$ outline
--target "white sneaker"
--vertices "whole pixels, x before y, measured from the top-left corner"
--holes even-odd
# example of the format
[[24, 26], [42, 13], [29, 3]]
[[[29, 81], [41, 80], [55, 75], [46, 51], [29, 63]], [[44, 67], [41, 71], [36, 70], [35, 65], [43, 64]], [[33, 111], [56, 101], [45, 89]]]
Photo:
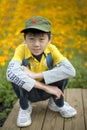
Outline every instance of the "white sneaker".
[[75, 109], [72, 107], [66, 102], [64, 102], [64, 106], [62, 107], [58, 107], [55, 103], [53, 99], [54, 98], [50, 98], [48, 105], [49, 109], [53, 111], [58, 112], [62, 115], [60, 116], [67, 118], [75, 116], [77, 113], [76, 109]]
[[25, 127], [30, 125], [31, 123], [31, 119], [32, 107], [29, 102], [29, 108], [25, 110], [24, 110], [21, 108], [20, 108], [17, 120], [17, 126], [20, 127]]

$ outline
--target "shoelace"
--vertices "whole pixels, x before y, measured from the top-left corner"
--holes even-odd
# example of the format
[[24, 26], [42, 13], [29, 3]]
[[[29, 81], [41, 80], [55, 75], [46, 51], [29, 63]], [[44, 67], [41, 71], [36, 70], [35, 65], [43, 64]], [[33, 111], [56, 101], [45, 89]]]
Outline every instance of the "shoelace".
[[20, 109], [19, 115], [26, 115], [28, 112], [28, 110], [24, 110]]

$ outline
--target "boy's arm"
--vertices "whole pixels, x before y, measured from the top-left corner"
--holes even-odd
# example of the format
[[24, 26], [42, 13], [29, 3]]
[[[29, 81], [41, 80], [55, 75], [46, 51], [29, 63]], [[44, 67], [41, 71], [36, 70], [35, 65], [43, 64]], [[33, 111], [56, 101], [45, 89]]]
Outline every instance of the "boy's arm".
[[58, 64], [57, 65], [56, 67], [50, 70], [40, 73], [36, 73], [32, 72], [27, 68], [23, 66], [23, 71], [25, 71], [25, 73], [29, 75], [31, 77], [35, 79], [41, 78], [44, 79], [46, 84], [48, 84], [58, 81], [65, 79], [67, 79], [75, 76], [76, 73], [74, 68], [70, 62], [66, 59], [62, 61]]
[[14, 83], [19, 86], [24, 88], [25, 90], [30, 91], [33, 87], [35, 83], [35, 80], [27, 75], [24, 71], [23, 73], [23, 70], [22, 70], [20, 61], [16, 60], [14, 60], [10, 62], [8, 66], [6, 74], [7, 78], [9, 81]]
[[62, 96], [64, 96], [63, 92], [56, 86], [48, 85], [45, 84], [40, 82], [36, 81], [34, 87], [40, 89], [41, 89], [46, 92], [48, 93], [56, 96], [56, 99], [58, 99]]
[[63, 97], [63, 95], [62, 91], [55, 86], [54, 88], [54, 86], [46, 85], [35, 80], [29, 76], [22, 70], [24, 68], [21, 67], [21, 63], [18, 61], [11, 61], [9, 64], [6, 74], [7, 78], [9, 81], [14, 83], [20, 87], [24, 88], [25, 90], [29, 91], [34, 87], [42, 90], [50, 94], [51, 94], [55, 95], [58, 100], [61, 96], [62, 95]]
[[76, 73], [75, 69], [72, 65], [68, 60], [69, 59], [64, 59], [66, 60], [62, 60], [59, 64], [58, 62], [57, 66], [52, 69], [42, 73], [44, 79], [46, 84], [48, 84], [58, 81], [65, 79], [68, 79], [73, 77], [77, 74]]

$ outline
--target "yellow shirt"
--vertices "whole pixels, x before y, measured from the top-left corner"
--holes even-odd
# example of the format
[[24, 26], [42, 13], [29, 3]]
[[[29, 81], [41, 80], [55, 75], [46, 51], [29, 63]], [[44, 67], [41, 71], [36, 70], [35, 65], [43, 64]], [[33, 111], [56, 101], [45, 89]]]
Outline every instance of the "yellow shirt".
[[[34, 72], [42, 72], [48, 70], [48, 67], [46, 62], [46, 58], [43, 53], [41, 60], [40, 61], [40, 62], [35, 58], [34, 57], [31, 53], [27, 46], [27, 44], [22, 44], [20, 45], [16, 48], [15, 53], [12, 59], [13, 60], [19, 60], [22, 64], [22, 60], [25, 59], [29, 58], [29, 69]], [[58, 63], [64, 59], [66, 58], [59, 52], [58, 48], [56, 48], [56, 46], [52, 44], [48, 44], [45, 50], [44, 51], [45, 55], [48, 55], [46, 54], [51, 53], [53, 61], [53, 66], [57, 65]]]

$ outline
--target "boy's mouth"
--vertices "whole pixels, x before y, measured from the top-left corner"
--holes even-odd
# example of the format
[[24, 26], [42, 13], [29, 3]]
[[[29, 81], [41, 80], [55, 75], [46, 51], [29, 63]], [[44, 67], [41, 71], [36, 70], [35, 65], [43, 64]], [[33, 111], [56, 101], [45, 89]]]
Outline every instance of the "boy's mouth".
[[34, 54], [35, 53], [38, 53], [42, 50], [40, 49], [33, 49]]

